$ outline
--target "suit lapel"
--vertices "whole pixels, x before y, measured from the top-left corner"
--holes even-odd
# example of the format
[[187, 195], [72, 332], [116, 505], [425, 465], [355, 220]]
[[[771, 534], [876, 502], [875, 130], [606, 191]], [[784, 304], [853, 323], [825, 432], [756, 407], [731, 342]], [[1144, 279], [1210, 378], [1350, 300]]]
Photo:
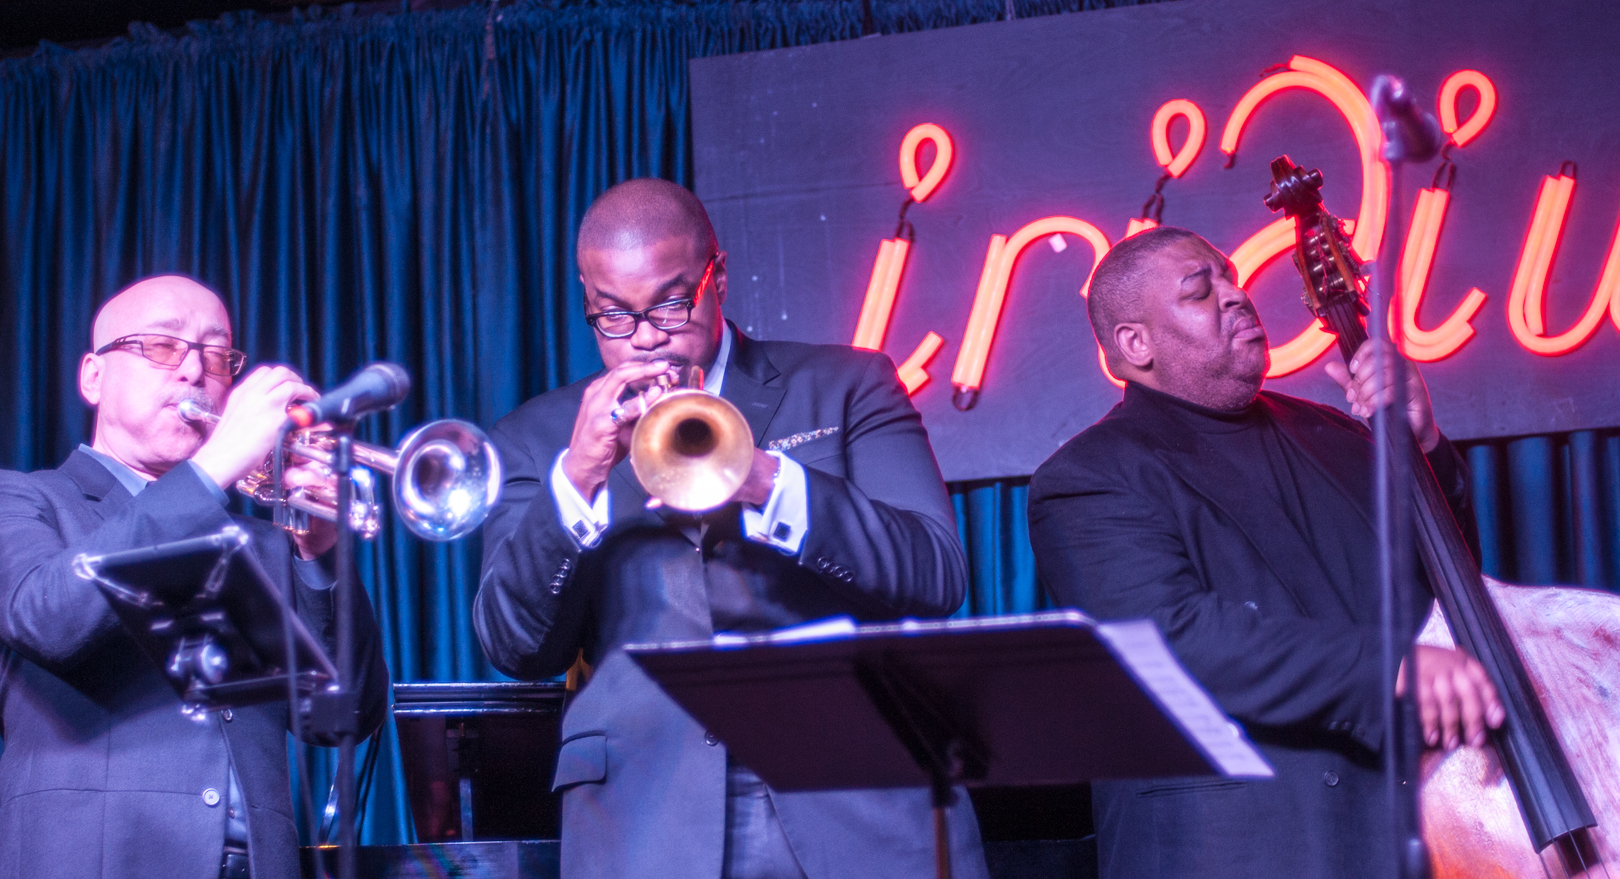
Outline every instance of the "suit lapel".
[[728, 323], [734, 333], [733, 340], [732, 362], [727, 368], [720, 396], [737, 405], [750, 427], [756, 447], [762, 447], [768, 430], [780, 407], [785, 393], [785, 387], [775, 381], [781, 374], [770, 362], [759, 344], [745, 336]]
[[79, 450], [74, 450], [59, 469], [78, 487], [83, 497], [91, 502], [85, 509], [100, 522], [116, 514], [133, 502], [133, 497], [101, 461]]

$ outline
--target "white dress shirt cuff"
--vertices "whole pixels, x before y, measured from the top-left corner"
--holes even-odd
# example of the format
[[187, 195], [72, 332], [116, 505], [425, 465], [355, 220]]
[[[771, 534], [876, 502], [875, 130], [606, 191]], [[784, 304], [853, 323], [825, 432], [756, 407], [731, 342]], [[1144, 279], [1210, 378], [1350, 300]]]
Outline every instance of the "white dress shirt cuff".
[[599, 489], [593, 502], [587, 502], [563, 471], [562, 458], [567, 452], [566, 447], [557, 457], [551, 470], [550, 481], [551, 490], [562, 525], [581, 548], [590, 548], [597, 544], [610, 523], [610, 492], [605, 484]]
[[757, 510], [745, 505], [742, 512], [743, 530], [748, 539], [768, 545], [786, 554], [795, 555], [800, 552], [809, 524], [808, 493], [806, 475], [803, 466], [778, 450], [769, 453], [778, 460], [778, 468], [771, 493], [763, 509]]

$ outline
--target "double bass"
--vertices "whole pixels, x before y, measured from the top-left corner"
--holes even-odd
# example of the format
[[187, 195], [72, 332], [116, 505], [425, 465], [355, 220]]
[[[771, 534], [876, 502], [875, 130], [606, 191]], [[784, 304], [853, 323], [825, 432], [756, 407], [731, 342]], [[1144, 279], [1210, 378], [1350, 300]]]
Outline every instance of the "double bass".
[[[1420, 821], [1434, 879], [1478, 879], [1482, 877], [1548, 877], [1554, 879], [1620, 879], [1620, 596], [1592, 589], [1515, 586], [1483, 576], [1422, 452], [1410, 442], [1414, 541], [1436, 597], [1436, 608], [1417, 639], [1419, 644], [1460, 648], [1481, 662], [1498, 692], [1507, 716], [1486, 747], [1425, 751], [1418, 771]], [[1366, 340], [1365, 272], [1349, 245], [1343, 225], [1322, 206], [1320, 172], [1305, 170], [1283, 155], [1271, 163], [1273, 182], [1264, 202], [1295, 220], [1294, 260], [1303, 280], [1305, 305], [1336, 338], [1346, 363]]]

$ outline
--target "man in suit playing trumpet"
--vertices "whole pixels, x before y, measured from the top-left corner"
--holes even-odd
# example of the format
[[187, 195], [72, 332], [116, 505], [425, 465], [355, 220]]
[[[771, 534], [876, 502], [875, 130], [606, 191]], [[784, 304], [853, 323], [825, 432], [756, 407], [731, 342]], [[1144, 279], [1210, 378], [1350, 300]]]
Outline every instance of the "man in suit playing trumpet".
[[[562, 871], [568, 879], [927, 876], [935, 871], [929, 797], [925, 789], [788, 793], [771, 790], [663, 693], [621, 650], [626, 643], [708, 638], [718, 631], [753, 632], [843, 613], [865, 620], [948, 615], [964, 598], [968, 576], [948, 497], [920, 420], [885, 356], [844, 347], [752, 340], [721, 318], [727, 283], [725, 260], [703, 207], [689, 191], [666, 181], [645, 179], [620, 184], [600, 196], [582, 221], [576, 255], [605, 371], [535, 398], [504, 418], [491, 431], [508, 473], [502, 501], [486, 524], [484, 570], [473, 619], [493, 664], [518, 678], [541, 678], [567, 670], [581, 652], [595, 672], [567, 710], [554, 787], [563, 792]], [[625, 459], [636, 420], [664, 393], [657, 378], [702, 368], [705, 389], [736, 404], [753, 435], [751, 468], [729, 502], [702, 516], [655, 508]], [[949, 812], [956, 876], [983, 877], [986, 870], [971, 805], [960, 795]]]
[[[106, 302], [94, 320], [92, 349], [80, 363], [79, 392], [95, 410], [94, 436], [56, 469], [26, 474], [0, 470], [0, 733], [0, 878], [151, 877], [297, 879], [299, 868], [286, 758], [287, 706], [281, 702], [215, 712], [198, 720], [187, 718], [163, 674], [138, 648], [97, 588], [71, 570], [78, 553], [101, 554], [208, 535], [234, 523], [251, 534], [253, 551], [310, 630], [330, 648], [334, 640], [331, 555], [337, 532], [324, 521], [293, 538], [268, 523], [227, 513], [225, 491], [273, 453], [288, 404], [317, 395], [285, 366], [261, 366], [232, 388], [246, 356], [231, 347], [230, 321], [218, 296], [189, 278], [163, 275], [137, 282]], [[384, 716], [388, 681], [370, 608], [362, 592], [357, 603], [356, 668], [362, 670], [360, 730], [370, 732]], [[187, 399], [220, 414], [218, 424], [207, 430], [181, 418], [177, 407]], [[288, 485], [308, 485], [332, 478], [313, 466], [289, 468]]]

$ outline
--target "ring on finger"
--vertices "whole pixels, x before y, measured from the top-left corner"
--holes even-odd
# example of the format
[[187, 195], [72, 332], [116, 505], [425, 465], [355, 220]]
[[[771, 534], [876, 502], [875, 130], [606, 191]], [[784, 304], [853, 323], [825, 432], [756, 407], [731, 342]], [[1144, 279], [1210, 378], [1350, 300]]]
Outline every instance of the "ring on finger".
[[619, 425], [623, 424], [627, 414], [624, 410], [623, 406], [616, 406], [609, 412], [610, 419], [615, 425]]

